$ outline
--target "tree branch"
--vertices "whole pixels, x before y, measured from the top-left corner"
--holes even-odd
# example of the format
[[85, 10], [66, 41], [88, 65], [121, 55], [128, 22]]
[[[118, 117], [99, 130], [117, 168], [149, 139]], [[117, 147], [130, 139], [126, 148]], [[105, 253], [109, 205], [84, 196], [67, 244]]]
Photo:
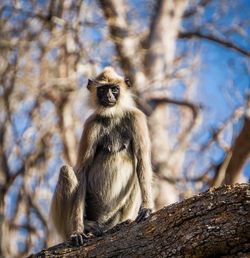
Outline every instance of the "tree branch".
[[197, 116], [198, 112], [202, 107], [201, 105], [197, 105], [187, 101], [181, 100], [172, 99], [167, 97], [160, 97], [158, 98], [154, 98], [150, 99], [150, 102], [157, 102], [158, 104], [163, 103], [167, 103], [181, 106], [186, 107], [192, 110], [193, 114], [193, 118], [195, 118]]
[[200, 11], [200, 7], [204, 8], [212, 1], [210, 0], [201, 0], [200, 2], [190, 9], [188, 9], [184, 12], [183, 17], [184, 18], [189, 18], [189, 17], [194, 15], [198, 12]]
[[249, 245], [250, 231], [249, 215], [250, 207], [250, 184], [243, 184], [232, 186], [222, 186], [216, 189], [211, 189], [204, 193], [185, 200], [181, 202], [170, 205], [155, 213], [148, 219], [144, 222], [137, 224], [136, 222], [120, 224], [106, 233], [104, 236], [87, 240], [82, 247], [72, 247], [69, 241], [40, 252], [29, 257], [119, 257], [217, 257], [229, 255], [241, 255], [241, 258], [250, 253], [250, 243]]
[[178, 38], [189, 38], [187, 39], [194, 38], [199, 38], [208, 40], [216, 43], [228, 48], [230, 48], [248, 57], [250, 57], [250, 52], [247, 51], [232, 43], [222, 39], [220, 39], [213, 35], [206, 35], [202, 33], [199, 31], [195, 31], [193, 32], [180, 32], [178, 36]]
[[250, 156], [250, 119], [245, 118], [244, 125], [239, 135], [236, 139], [233, 146], [232, 150], [232, 154], [229, 162], [225, 172], [225, 181], [223, 181], [227, 184], [236, 182], [240, 174], [242, 168], [246, 161]]
[[219, 166], [216, 174], [212, 183], [216, 186], [222, 183], [229, 184], [233, 184], [240, 181], [240, 173], [243, 166], [247, 160], [250, 156], [250, 94], [246, 104], [246, 113], [244, 117], [244, 123], [242, 128], [239, 134], [235, 139], [234, 143], [230, 150], [227, 153], [223, 161]]
[[172, 69], [172, 64], [175, 52], [175, 42], [178, 32], [181, 21], [181, 18], [185, 9], [187, 2], [186, 0], [173, 1], [173, 0], [166, 1], [162, 0], [158, 0], [156, 4], [155, 14], [152, 18], [150, 33], [147, 40], [147, 46], [148, 50], [145, 59], [145, 69], [147, 77], [154, 82], [152, 86], [159, 85], [159, 81], [164, 81], [165, 74], [169, 74]]
[[136, 52], [138, 43], [135, 37], [132, 37], [127, 23], [126, 16], [126, 7], [123, 0], [98, 0], [102, 8], [103, 12], [108, 24], [108, 27], [111, 38], [115, 44], [118, 55], [120, 58], [120, 63], [123, 70], [125, 76], [129, 77], [133, 82], [135, 79], [136, 71], [136, 67], [135, 58], [140, 53]]

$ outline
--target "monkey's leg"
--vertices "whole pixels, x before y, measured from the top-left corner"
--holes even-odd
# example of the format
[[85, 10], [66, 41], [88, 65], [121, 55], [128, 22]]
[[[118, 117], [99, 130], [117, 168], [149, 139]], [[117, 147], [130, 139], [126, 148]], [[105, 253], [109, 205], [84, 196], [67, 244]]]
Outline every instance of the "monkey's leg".
[[80, 170], [76, 171], [78, 182], [76, 189], [73, 194], [72, 205], [71, 213], [70, 216], [70, 220], [69, 222], [71, 231], [70, 238], [73, 245], [78, 246], [83, 245], [84, 241], [84, 239], [88, 238], [84, 231], [84, 224], [83, 220], [85, 212], [85, 199], [86, 183], [86, 179], [85, 174], [81, 168]]
[[58, 192], [61, 196], [62, 201], [65, 201], [71, 199], [72, 195], [76, 189], [77, 185], [78, 185], [78, 181], [74, 171], [73, 168], [67, 165], [61, 166], [60, 173], [57, 185]]

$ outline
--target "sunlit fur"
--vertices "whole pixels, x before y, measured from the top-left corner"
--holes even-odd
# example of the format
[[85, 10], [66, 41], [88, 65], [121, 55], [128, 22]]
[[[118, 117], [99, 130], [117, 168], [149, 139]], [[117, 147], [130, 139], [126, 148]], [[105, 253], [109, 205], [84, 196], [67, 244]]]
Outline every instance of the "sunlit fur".
[[[74, 170], [68, 166], [62, 166], [59, 178], [53, 198], [51, 210], [51, 216], [57, 231], [65, 241], [69, 237], [74, 233], [80, 237], [82, 232], [87, 229], [93, 227], [97, 228], [97, 224], [104, 232], [117, 224], [129, 219], [133, 220], [137, 218], [145, 217], [151, 211], [153, 204], [151, 190], [152, 172], [150, 158], [150, 142], [146, 119], [145, 115], [141, 111], [135, 107], [134, 102], [129, 87], [121, 76], [117, 75], [111, 67], [107, 67], [99, 76], [89, 82], [88, 87], [90, 91], [89, 103], [95, 112], [89, 117], [85, 123], [79, 146], [77, 161]], [[114, 107], [104, 107], [98, 104], [96, 93], [96, 87], [101, 84], [116, 84], [120, 89], [120, 94], [117, 102]]]

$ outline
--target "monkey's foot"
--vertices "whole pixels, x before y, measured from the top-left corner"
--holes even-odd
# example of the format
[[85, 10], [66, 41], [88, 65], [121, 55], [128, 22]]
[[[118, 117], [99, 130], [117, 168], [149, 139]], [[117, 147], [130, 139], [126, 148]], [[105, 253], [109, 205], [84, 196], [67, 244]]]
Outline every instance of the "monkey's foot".
[[93, 221], [85, 220], [84, 225], [84, 229], [85, 227], [84, 233], [88, 235], [86, 236], [102, 236], [103, 234], [103, 232], [101, 228], [97, 222]]
[[152, 214], [152, 210], [151, 209], [141, 208], [140, 209], [138, 215], [135, 221], [138, 223], [145, 220]]
[[75, 246], [79, 246], [83, 245], [84, 241], [84, 240], [89, 238], [89, 236], [83, 233], [73, 233], [70, 237], [70, 239], [73, 245]]

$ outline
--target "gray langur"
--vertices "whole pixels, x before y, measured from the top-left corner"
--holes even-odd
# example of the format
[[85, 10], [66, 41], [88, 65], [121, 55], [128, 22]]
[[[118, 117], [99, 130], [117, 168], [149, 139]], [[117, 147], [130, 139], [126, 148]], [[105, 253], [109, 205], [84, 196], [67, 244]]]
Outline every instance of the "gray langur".
[[111, 67], [106, 67], [102, 73], [93, 80], [89, 80], [87, 87], [90, 92], [89, 103], [94, 109], [94, 113], [89, 117], [85, 123], [79, 146], [77, 161], [74, 169], [69, 166], [62, 166], [51, 206], [51, 217], [56, 230], [64, 240], [70, 238], [75, 245], [81, 245], [88, 234], [100, 235], [117, 224], [129, 220], [142, 221], [151, 214], [153, 206], [151, 187], [152, 175], [149, 134], [145, 115], [135, 106], [130, 90], [130, 82], [115, 73]]

